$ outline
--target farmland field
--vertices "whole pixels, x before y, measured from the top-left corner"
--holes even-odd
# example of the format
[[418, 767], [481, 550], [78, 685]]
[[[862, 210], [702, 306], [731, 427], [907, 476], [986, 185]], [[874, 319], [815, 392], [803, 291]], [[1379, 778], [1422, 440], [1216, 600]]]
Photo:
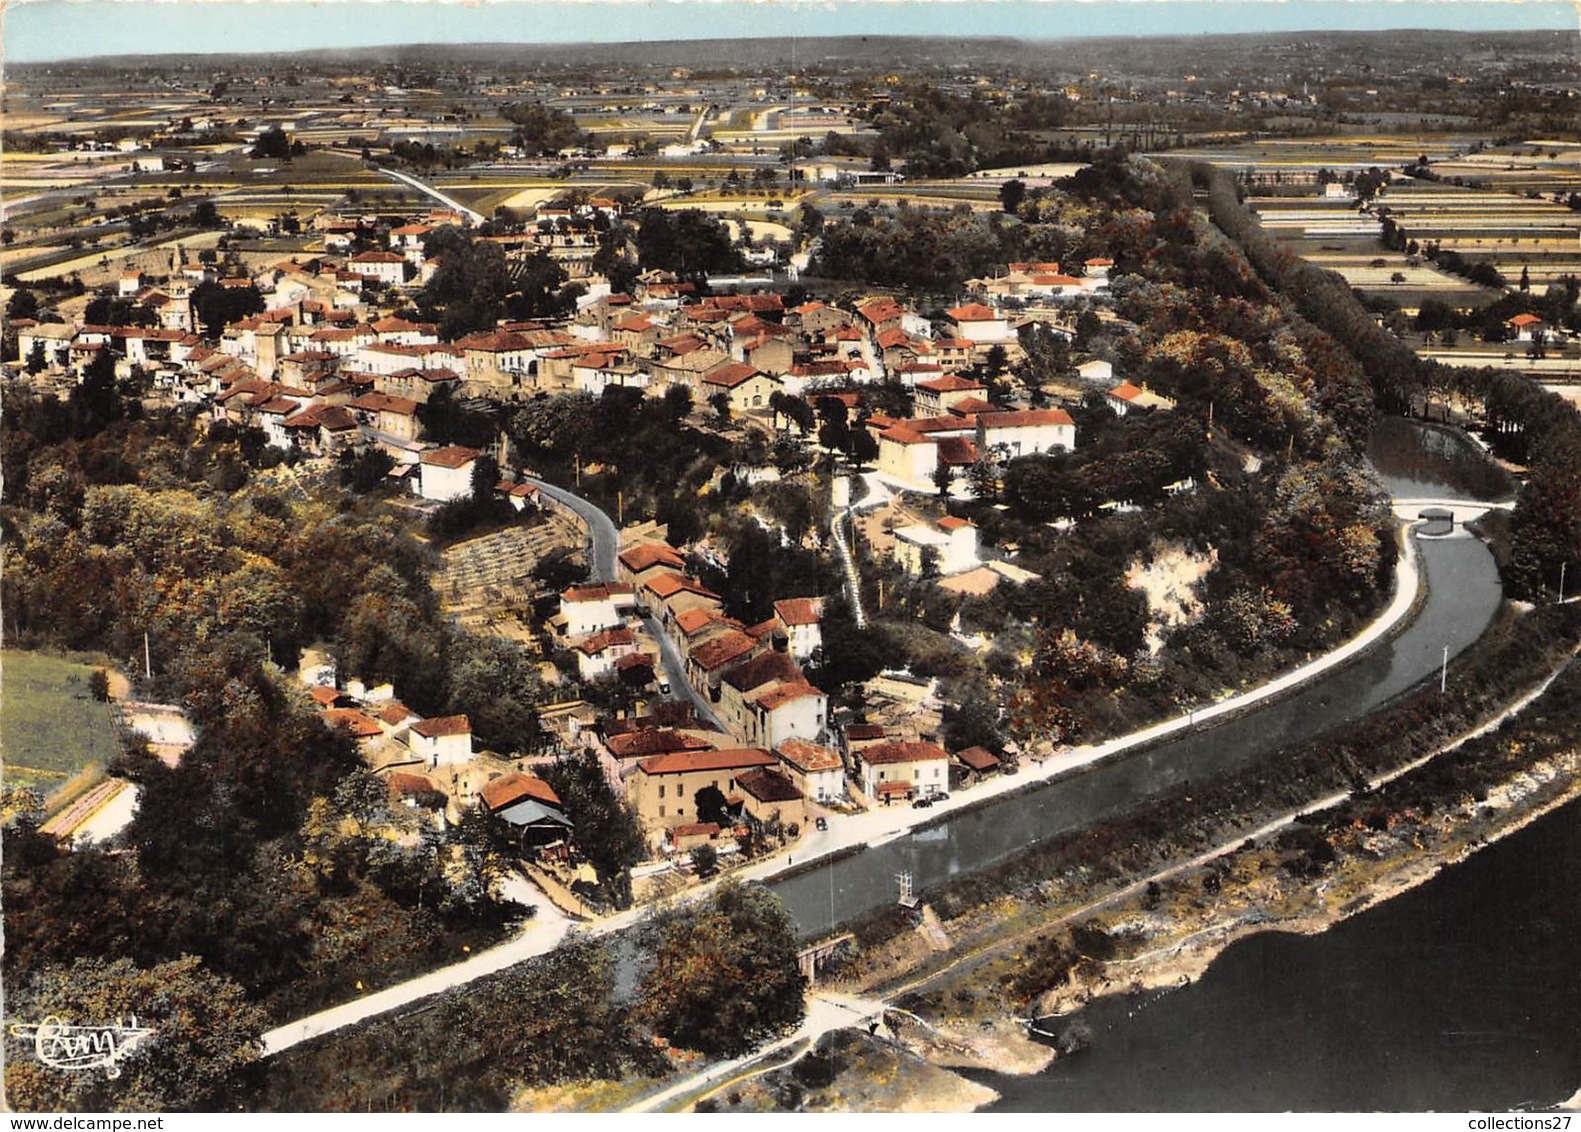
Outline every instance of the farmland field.
[[84, 767], [106, 763], [115, 752], [116, 742], [109, 705], [94, 701], [88, 686], [93, 667], [35, 653], [7, 650], [0, 654], [0, 757], [3, 761], [5, 781], [11, 785], [30, 787], [47, 794]]

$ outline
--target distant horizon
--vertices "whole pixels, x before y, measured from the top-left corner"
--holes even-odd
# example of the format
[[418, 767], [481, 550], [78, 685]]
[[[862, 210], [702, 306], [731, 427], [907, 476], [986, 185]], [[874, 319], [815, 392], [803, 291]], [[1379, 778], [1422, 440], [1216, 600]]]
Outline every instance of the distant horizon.
[[476, 46], [546, 47], [574, 44], [623, 44], [851, 37], [1009, 39], [1032, 42], [1106, 38], [1185, 38], [1234, 35], [1428, 31], [1482, 33], [1578, 30], [1578, 8], [1567, 0], [845, 0], [486, 0], [480, 3], [427, 0], [20, 0], [3, 9], [3, 62], [14, 64], [69, 63], [109, 57], [276, 55], [320, 51]]

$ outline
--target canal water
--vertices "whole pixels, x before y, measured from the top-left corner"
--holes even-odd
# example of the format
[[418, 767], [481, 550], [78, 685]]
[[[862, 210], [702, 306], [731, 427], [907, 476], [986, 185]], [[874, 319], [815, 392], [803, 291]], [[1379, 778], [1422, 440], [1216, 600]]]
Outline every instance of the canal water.
[[772, 884], [806, 937], [818, 936], [839, 923], [896, 899], [896, 873], [910, 872], [917, 889], [987, 866], [1046, 837], [1117, 814], [1184, 782], [1233, 770], [1364, 714], [1418, 682], [1437, 674], [1446, 645], [1453, 657], [1480, 636], [1498, 608], [1502, 596], [1492, 556], [1478, 539], [1418, 541], [1430, 594], [1423, 610], [1406, 630], [1356, 663], [1249, 715], [1156, 746], [952, 818], [939, 825], [866, 850], [820, 869]]
[[[1402, 633], [1358, 662], [1256, 712], [997, 802], [826, 866], [773, 884], [806, 939], [822, 935], [855, 916], [896, 900], [896, 874], [909, 873], [917, 890], [990, 865], [1042, 839], [1114, 815], [1194, 778], [1204, 779], [1262, 759], [1366, 713], [1439, 671], [1446, 646], [1452, 658], [1476, 640], [1490, 623], [1503, 598], [1493, 557], [1478, 539], [1417, 541], [1429, 597], [1416, 618]], [[1498, 498], [1509, 484], [1468, 438], [1455, 431], [1394, 418], [1380, 418], [1368, 456], [1385, 487], [1397, 498]]]
[[1574, 943], [1581, 935], [1581, 803], [1572, 803], [1444, 872], [1421, 886], [1315, 937], [1269, 932], [1233, 944], [1191, 987], [1100, 1001], [1080, 1014], [1092, 1036], [1090, 1048], [1029, 1077], [972, 1073], [1002, 1095], [991, 1111], [1443, 1111], [1548, 1107], [1561, 1103], [1581, 1089], [1581, 965]]

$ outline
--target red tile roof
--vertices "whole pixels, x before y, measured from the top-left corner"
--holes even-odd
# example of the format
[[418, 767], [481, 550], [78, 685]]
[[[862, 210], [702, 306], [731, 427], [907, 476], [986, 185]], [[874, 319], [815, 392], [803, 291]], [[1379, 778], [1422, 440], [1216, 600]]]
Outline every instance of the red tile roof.
[[453, 715], [425, 719], [411, 726], [414, 732], [427, 738], [436, 738], [460, 735], [470, 735], [471, 731], [469, 719], [466, 715]]
[[672, 547], [662, 543], [648, 543], [629, 548], [619, 554], [619, 563], [633, 574], [639, 574], [656, 565], [664, 565], [677, 568], [684, 567], [685, 561], [682, 555]]
[[982, 391], [986, 389], [985, 385], [972, 379], [966, 378], [956, 374], [949, 374], [939, 377], [917, 382], [915, 388], [936, 393], [971, 391]]
[[780, 744], [777, 751], [787, 764], [804, 773], [841, 769], [843, 762], [838, 752], [828, 747], [798, 739], [790, 739]]
[[978, 419], [985, 428], [1031, 427], [1053, 425], [1073, 425], [1074, 421], [1065, 409], [1045, 409], [1039, 410], [1005, 411], [982, 414]]
[[761, 373], [757, 368], [747, 363], [732, 363], [704, 376], [703, 382], [710, 385], [716, 385], [729, 389], [733, 389]]
[[347, 708], [330, 708], [323, 713], [330, 726], [346, 728], [355, 738], [361, 739], [382, 735], [382, 731], [377, 722], [358, 710]]
[[688, 751], [711, 750], [715, 745], [698, 737], [663, 728], [645, 728], [625, 734], [607, 736], [605, 745], [616, 759], [645, 758]]
[[970, 303], [950, 309], [947, 313], [956, 322], [968, 322], [997, 320], [1001, 317], [990, 308], [982, 304], [976, 303]]
[[947, 760], [948, 756], [943, 748], [931, 743], [915, 741], [903, 742], [886, 742], [863, 748], [859, 753], [859, 757], [870, 765], [886, 765], [928, 761]]
[[539, 777], [518, 773], [511, 773], [485, 784], [480, 791], [481, 798], [490, 811], [497, 811], [527, 798], [558, 807], [562, 807], [562, 802], [551, 786]]
[[481, 451], [466, 447], [453, 445], [422, 452], [421, 462], [426, 465], [452, 469], [458, 469], [474, 461], [482, 455]]
[[823, 691], [804, 681], [784, 684], [754, 697], [753, 702], [764, 711], [774, 711], [783, 706], [806, 698], [824, 696]]
[[667, 754], [644, 760], [638, 764], [643, 772], [651, 775], [754, 768], [776, 766], [778, 761], [771, 753], [761, 749], [738, 749], [690, 751]]
[[737, 776], [737, 787], [760, 802], [769, 803], [799, 801], [804, 795], [788, 778], [774, 770], [765, 768], [747, 772]]
[[772, 682], [801, 682], [803, 678], [801, 668], [784, 652], [768, 651], [740, 665], [724, 678], [726, 683], [741, 692], [748, 693]]
[[956, 758], [966, 766], [975, 771], [984, 772], [998, 766], [1000, 762], [999, 758], [982, 747], [971, 747], [957, 753]]
[[822, 598], [790, 598], [774, 602], [774, 610], [780, 621], [788, 627], [792, 626], [816, 624], [821, 623], [822, 611]]
[[705, 642], [692, 651], [690, 660], [706, 672], [711, 672], [746, 655], [760, 646], [760, 642], [740, 631], [733, 631]]

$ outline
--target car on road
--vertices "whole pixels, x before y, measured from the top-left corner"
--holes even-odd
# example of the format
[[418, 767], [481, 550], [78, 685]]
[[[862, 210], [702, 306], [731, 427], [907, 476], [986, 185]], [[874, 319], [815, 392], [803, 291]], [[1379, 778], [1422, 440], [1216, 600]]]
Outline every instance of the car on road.
[[662, 695], [669, 695], [671, 692], [671, 684], [667, 681], [662, 681], [659, 685], [659, 690]]
[[815, 819], [815, 829], [820, 832], [826, 832], [828, 828], [827, 819], [821, 816]]
[[934, 798], [927, 796], [916, 798], [912, 803], [912, 807], [918, 809], [930, 808], [933, 804]]

